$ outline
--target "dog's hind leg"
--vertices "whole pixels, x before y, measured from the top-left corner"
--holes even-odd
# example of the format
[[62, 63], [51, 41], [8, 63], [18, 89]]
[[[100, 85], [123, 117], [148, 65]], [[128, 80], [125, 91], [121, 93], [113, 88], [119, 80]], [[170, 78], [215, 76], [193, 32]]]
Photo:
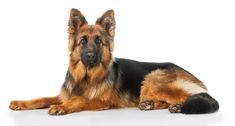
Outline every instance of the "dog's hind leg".
[[[203, 83], [192, 75], [180, 69], [174, 69], [162, 70], [158, 69], [146, 75], [144, 80], [142, 83], [140, 98], [140, 104], [146, 101], [147, 100], [152, 100], [154, 104], [157, 104], [156, 100], [157, 101], [162, 101], [168, 104], [169, 104], [168, 108], [171, 113], [184, 113], [191, 114], [206, 113], [213, 112], [218, 110], [219, 106], [217, 101], [207, 94], [207, 90]], [[155, 105], [153, 109], [158, 109], [160, 108]], [[145, 107], [147, 109], [151, 107]], [[139, 109], [143, 109], [144, 107], [143, 107]]]
[[181, 108], [180, 108], [186, 100], [189, 96], [186, 92], [176, 87], [174, 83], [176, 82], [177, 78], [176, 74], [175, 74], [174, 70], [160, 70], [160, 69], [152, 72], [145, 76], [145, 80], [141, 83], [143, 84], [141, 88], [140, 99], [139, 108], [142, 110], [162, 109], [168, 108], [171, 112], [181, 112]]
[[9, 108], [13, 110], [26, 110], [37, 109], [46, 108], [50, 107], [50, 105], [60, 104], [61, 102], [58, 96], [54, 96], [56, 97], [47, 97], [41, 98], [30, 100], [14, 100], [10, 102], [10, 104]]

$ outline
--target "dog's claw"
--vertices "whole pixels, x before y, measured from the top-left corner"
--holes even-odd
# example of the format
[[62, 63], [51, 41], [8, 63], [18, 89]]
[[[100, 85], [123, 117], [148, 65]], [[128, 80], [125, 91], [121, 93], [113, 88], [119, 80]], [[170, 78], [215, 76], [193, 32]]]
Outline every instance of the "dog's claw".
[[154, 108], [154, 102], [151, 100], [148, 100], [140, 102], [139, 106], [140, 110], [153, 110]]

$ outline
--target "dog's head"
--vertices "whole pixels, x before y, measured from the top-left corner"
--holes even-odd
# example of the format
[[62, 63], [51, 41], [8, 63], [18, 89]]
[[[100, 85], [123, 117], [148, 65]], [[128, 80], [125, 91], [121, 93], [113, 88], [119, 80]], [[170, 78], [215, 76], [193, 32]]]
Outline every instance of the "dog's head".
[[72, 60], [77, 63], [81, 63], [87, 68], [92, 68], [101, 65], [101, 64], [106, 66], [107, 65], [111, 62], [112, 58], [112, 54], [114, 42], [113, 42], [115, 31], [115, 26], [114, 11], [110, 10], [104, 13], [101, 17], [97, 19], [95, 25], [88, 25], [88, 23], [83, 15], [79, 10], [75, 9], [71, 9], [69, 23], [69, 49], [71, 53], [70, 56], [71, 60]]

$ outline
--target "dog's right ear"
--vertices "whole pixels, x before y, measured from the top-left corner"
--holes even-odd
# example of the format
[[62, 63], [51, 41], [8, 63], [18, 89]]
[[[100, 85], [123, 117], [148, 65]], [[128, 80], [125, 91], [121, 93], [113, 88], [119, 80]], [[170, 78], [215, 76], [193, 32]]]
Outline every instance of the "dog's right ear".
[[72, 51], [73, 51], [74, 47], [75, 39], [76, 36], [75, 36], [77, 32], [83, 25], [87, 24], [87, 22], [85, 18], [81, 12], [79, 10], [72, 8], [70, 12], [69, 25], [68, 23], [69, 29], [68, 27], [69, 39], [69, 50]]

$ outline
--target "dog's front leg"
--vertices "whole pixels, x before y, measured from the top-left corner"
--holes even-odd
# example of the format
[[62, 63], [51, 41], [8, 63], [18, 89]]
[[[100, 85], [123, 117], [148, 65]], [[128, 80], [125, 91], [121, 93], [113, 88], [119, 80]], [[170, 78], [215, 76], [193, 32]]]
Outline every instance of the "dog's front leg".
[[74, 96], [66, 101], [60, 105], [55, 105], [50, 107], [48, 113], [51, 115], [62, 115], [77, 112], [85, 110], [101, 110], [108, 109], [109, 107], [109, 105], [99, 100], [90, 100], [82, 96]]
[[39, 98], [31, 100], [14, 100], [10, 102], [10, 104], [9, 108], [13, 110], [29, 110], [34, 109], [47, 108], [51, 106], [49, 105], [56, 105], [61, 103], [61, 102], [58, 96], [54, 96], [56, 97], [47, 97]]

